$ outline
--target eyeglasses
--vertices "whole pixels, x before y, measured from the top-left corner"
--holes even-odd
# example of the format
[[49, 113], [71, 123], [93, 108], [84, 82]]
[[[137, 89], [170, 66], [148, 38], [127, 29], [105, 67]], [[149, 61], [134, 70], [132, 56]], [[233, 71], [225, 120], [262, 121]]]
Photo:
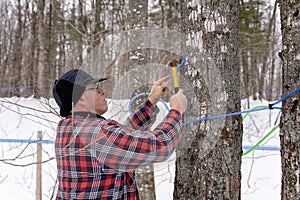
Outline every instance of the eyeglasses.
[[98, 90], [96, 91], [100, 94], [101, 93], [103, 93], [102, 84], [99, 83], [101, 82], [98, 82], [95, 87], [85, 89], [85, 91], [92, 90]]

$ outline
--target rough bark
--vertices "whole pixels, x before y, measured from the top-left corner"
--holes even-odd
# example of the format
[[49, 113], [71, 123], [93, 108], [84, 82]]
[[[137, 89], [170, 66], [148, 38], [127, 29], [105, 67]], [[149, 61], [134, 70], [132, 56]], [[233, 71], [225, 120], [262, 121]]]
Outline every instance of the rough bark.
[[[201, 149], [207, 143], [203, 143], [206, 137], [210, 137], [208, 130], [214, 128], [209, 126], [210, 121], [199, 125], [198, 130], [193, 141], [183, 143], [177, 153], [174, 199], [241, 199], [240, 193], [242, 142], [242, 122], [241, 115], [225, 118], [224, 125], [218, 129], [219, 133], [210, 133], [220, 136], [213, 139], [218, 140], [209, 150], [206, 155], [201, 155]], [[190, 3], [188, 7], [189, 11], [185, 10], [186, 5], [183, 5], [183, 14], [185, 15], [183, 25], [183, 30], [188, 34], [193, 35], [200, 34], [204, 49], [215, 64], [215, 68], [219, 70], [223, 76], [224, 86], [224, 91], [228, 96], [222, 105], [226, 113], [236, 112], [240, 110], [240, 88], [238, 52], [238, 34], [239, 0], [231, 0], [229, 1], [203, 1], [201, 5], [194, 6]], [[206, 99], [213, 98], [208, 94], [213, 91], [206, 91], [204, 88], [209, 86], [194, 87], [195, 92], [199, 97], [199, 99]], [[203, 12], [192, 22], [187, 19], [187, 13], [200, 10]], [[200, 70], [195, 76], [185, 75], [192, 80], [198, 78], [198, 82], [201, 82], [199, 78], [204, 76]], [[199, 104], [206, 105], [207, 110], [213, 106], [204, 101], [200, 101]], [[211, 20], [216, 23], [211, 26], [207, 26], [206, 20]], [[185, 137], [189, 137], [192, 132], [187, 132]], [[206, 116], [212, 114], [206, 111]], [[184, 147], [191, 143], [189, 148]], [[190, 38], [195, 41], [198, 38]], [[217, 74], [209, 74], [214, 77]], [[209, 27], [216, 27], [210, 30]]]
[[[282, 102], [282, 113], [280, 125], [281, 162], [282, 166], [282, 185], [281, 198], [282, 200], [295, 199], [300, 199], [300, 191], [299, 187], [300, 183], [300, 174], [299, 170], [300, 160], [300, 130], [299, 121], [300, 123], [299, 114], [299, 93], [298, 93]], [[279, 54], [282, 60], [282, 66], [283, 84], [282, 93], [285, 95], [300, 87], [300, 33], [300, 1], [290, 0], [279, 0], [282, 36], [282, 50]]]

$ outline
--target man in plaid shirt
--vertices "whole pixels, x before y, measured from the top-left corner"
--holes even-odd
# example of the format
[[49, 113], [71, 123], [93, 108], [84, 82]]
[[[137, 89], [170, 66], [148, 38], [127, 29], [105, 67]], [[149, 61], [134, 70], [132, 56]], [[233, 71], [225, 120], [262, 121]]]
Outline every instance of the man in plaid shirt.
[[128, 118], [126, 124], [121, 124], [113, 120], [107, 119], [101, 116], [108, 108], [104, 90], [102, 90], [101, 83], [107, 78], [95, 79], [91, 76], [82, 70], [75, 69], [67, 72], [58, 80], [54, 83], [53, 94], [55, 99], [60, 108], [60, 115], [65, 118], [58, 123], [55, 146], [58, 174], [58, 186], [57, 199], [122, 199], [135, 200], [139, 199], [138, 192], [134, 176], [134, 170], [139, 167], [166, 160], [173, 152], [183, 134], [181, 115], [185, 112], [187, 105], [187, 99], [181, 90], [170, 98], [170, 105], [171, 109], [161, 124], [152, 131], [150, 131], [150, 126], [155, 122], [155, 117], [159, 110], [156, 104], [162, 95], [166, 93], [168, 85], [166, 81], [170, 76], [167, 76], [154, 83], [149, 96], [145, 103], [134, 113]]

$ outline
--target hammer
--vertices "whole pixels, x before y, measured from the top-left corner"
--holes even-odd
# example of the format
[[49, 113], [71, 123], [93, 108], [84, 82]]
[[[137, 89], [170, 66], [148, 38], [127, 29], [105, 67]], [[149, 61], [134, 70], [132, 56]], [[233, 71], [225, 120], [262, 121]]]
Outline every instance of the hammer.
[[181, 61], [176, 59], [171, 60], [169, 63], [170, 68], [171, 66], [172, 71], [173, 81], [175, 92], [176, 94], [179, 90], [179, 86], [177, 76], [177, 72], [176, 68], [178, 64], [180, 64]]

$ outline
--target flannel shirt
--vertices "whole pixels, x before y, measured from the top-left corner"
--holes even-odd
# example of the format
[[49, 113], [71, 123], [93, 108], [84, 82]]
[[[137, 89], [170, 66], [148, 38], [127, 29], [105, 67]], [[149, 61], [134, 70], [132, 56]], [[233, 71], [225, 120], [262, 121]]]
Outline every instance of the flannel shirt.
[[150, 127], [154, 122], [159, 109], [148, 100], [137, 111], [128, 118], [125, 126], [113, 120], [103, 118], [90, 113], [85, 116], [74, 113], [74, 115], [61, 120], [58, 124], [55, 143], [55, 147], [58, 175], [58, 186], [57, 199], [113, 199], [138, 200], [139, 196], [134, 176], [134, 170], [139, 167], [166, 160], [172, 153], [175, 149], [183, 133], [181, 117], [179, 111], [172, 108], [161, 124], [157, 126], [154, 130], [150, 131]]

